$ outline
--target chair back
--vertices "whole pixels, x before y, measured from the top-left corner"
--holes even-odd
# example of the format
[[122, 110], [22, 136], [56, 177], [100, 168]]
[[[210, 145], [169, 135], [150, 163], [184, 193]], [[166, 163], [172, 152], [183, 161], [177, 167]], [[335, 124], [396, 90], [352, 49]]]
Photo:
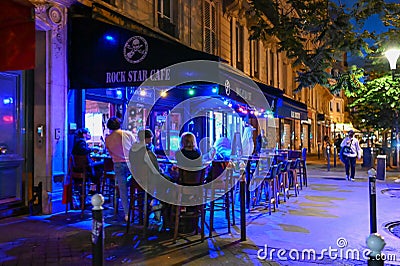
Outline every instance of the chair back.
[[106, 157], [105, 159], [104, 157], [104, 171], [105, 173], [109, 172], [113, 172], [114, 170], [114, 164], [111, 158]]
[[302, 148], [302, 159], [305, 163], [306, 159], [307, 153], [307, 148]]
[[69, 159], [68, 166], [69, 171], [72, 178], [83, 178], [87, 171], [87, 167], [89, 166], [88, 156], [86, 155], [73, 155], [71, 154]]
[[278, 165], [272, 165], [270, 174], [270, 178], [275, 178], [276, 174], [277, 176], [278, 170]]
[[280, 162], [277, 164], [276, 175], [279, 175], [282, 171], [282, 170], [284, 167], [284, 163], [282, 162]]
[[212, 161], [211, 174], [211, 180], [217, 179], [225, 170], [229, 163], [229, 161]]
[[196, 171], [190, 171], [179, 168], [179, 176], [178, 183], [182, 185], [193, 186], [200, 185], [204, 183], [205, 177], [205, 170], [203, 169]]

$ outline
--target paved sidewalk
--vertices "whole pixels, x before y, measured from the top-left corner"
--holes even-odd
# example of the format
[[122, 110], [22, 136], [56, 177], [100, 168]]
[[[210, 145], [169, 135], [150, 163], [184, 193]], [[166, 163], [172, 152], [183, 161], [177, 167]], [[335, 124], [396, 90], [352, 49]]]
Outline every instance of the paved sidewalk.
[[[190, 236], [179, 239], [176, 244], [171, 242], [171, 232], [159, 233], [153, 230], [145, 241], [134, 229], [126, 235], [122, 214], [118, 217], [114, 217], [111, 209], [104, 211], [105, 221], [105, 265], [242, 265], [246, 264], [261, 265], [366, 265], [366, 261], [361, 257], [346, 255], [348, 251], [357, 255], [362, 253], [367, 247], [365, 241], [369, 233], [369, 199], [367, 170], [357, 166], [356, 182], [344, 181], [344, 169], [341, 163], [327, 171], [325, 162], [310, 155], [308, 165], [309, 185], [301, 190], [298, 197], [290, 197], [286, 203], [280, 204], [278, 210], [269, 215], [265, 206], [258, 207], [247, 213], [246, 225], [247, 231], [247, 241], [240, 242], [240, 234], [239, 213], [236, 214], [236, 222], [231, 234], [227, 234], [226, 221], [219, 216], [216, 219], [216, 231], [213, 238], [207, 238], [202, 244], [199, 240], [199, 236]], [[91, 212], [87, 210], [82, 220], [79, 211], [51, 215], [14, 217], [0, 220], [0, 265], [92, 265], [91, 229], [92, 225]], [[387, 224], [400, 221], [400, 207], [398, 194], [400, 184], [394, 181], [400, 176], [398, 172], [388, 171], [386, 181], [377, 181], [377, 200], [378, 232], [385, 238], [386, 244], [383, 254], [396, 256], [396, 261], [384, 265], [400, 265], [400, 240], [386, 228]], [[304, 249], [316, 251], [315, 257], [301, 259]], [[323, 249], [338, 249], [336, 254], [323, 253]], [[278, 254], [279, 249], [283, 250]]]

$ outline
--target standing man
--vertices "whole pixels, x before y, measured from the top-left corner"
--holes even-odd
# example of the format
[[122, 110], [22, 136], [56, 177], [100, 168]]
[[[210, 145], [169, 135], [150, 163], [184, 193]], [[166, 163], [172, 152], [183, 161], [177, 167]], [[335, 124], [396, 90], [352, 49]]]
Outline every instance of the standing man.
[[347, 137], [342, 141], [341, 145], [340, 145], [343, 150], [343, 157], [345, 165], [346, 175], [346, 179], [352, 181], [354, 181], [355, 173], [356, 161], [356, 157], [361, 160], [361, 150], [358, 139], [354, 137], [354, 131], [350, 130]]
[[127, 178], [130, 174], [130, 171], [127, 163], [129, 160], [129, 152], [131, 148], [135, 141], [133, 134], [129, 131], [121, 129], [121, 120], [116, 117], [111, 117], [107, 123], [107, 127], [112, 133], [106, 137], [106, 147], [113, 161], [114, 165], [115, 176], [119, 186], [119, 190], [126, 221], [128, 220], [129, 206], [128, 201]]

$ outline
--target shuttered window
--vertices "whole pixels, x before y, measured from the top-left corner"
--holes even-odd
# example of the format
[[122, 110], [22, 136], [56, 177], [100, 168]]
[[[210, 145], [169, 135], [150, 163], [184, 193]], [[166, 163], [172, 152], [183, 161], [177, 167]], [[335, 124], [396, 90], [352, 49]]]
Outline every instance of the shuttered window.
[[212, 54], [216, 54], [217, 50], [217, 45], [216, 24], [216, 7], [214, 2], [210, 1], [205, 1], [204, 4], [204, 17], [203, 15], [204, 21], [204, 51]]

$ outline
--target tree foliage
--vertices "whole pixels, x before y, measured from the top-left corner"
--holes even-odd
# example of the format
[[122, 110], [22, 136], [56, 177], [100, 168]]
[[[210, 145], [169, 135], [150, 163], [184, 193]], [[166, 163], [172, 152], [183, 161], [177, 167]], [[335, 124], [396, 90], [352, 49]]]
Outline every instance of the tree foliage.
[[[251, 39], [268, 39], [274, 37], [278, 40], [279, 52], [285, 52], [287, 57], [292, 59], [293, 67], [298, 70], [297, 85], [296, 92], [306, 87], [311, 88], [318, 83], [327, 87], [330, 76], [328, 69], [332, 68], [345, 52], [353, 56], [367, 56], [371, 59], [382, 53], [386, 46], [392, 42], [400, 39], [399, 33], [400, 23], [400, 4], [394, 3], [387, 3], [382, 0], [360, 0], [350, 7], [332, 0], [303, 1], [293, 0], [282, 1], [276, 0], [251, 0], [249, 13], [256, 22], [250, 27]], [[378, 34], [372, 31], [361, 30], [366, 20], [373, 15], [378, 15], [389, 31]]]
[[365, 128], [368, 125], [376, 129], [387, 129], [392, 127], [398, 118], [398, 114], [400, 111], [399, 98], [400, 100], [400, 83], [397, 81], [393, 81], [391, 75], [385, 75], [385, 76], [368, 81], [363, 85], [354, 90], [350, 98], [351, 102], [349, 105], [357, 115], [356, 125], [358, 123]]

